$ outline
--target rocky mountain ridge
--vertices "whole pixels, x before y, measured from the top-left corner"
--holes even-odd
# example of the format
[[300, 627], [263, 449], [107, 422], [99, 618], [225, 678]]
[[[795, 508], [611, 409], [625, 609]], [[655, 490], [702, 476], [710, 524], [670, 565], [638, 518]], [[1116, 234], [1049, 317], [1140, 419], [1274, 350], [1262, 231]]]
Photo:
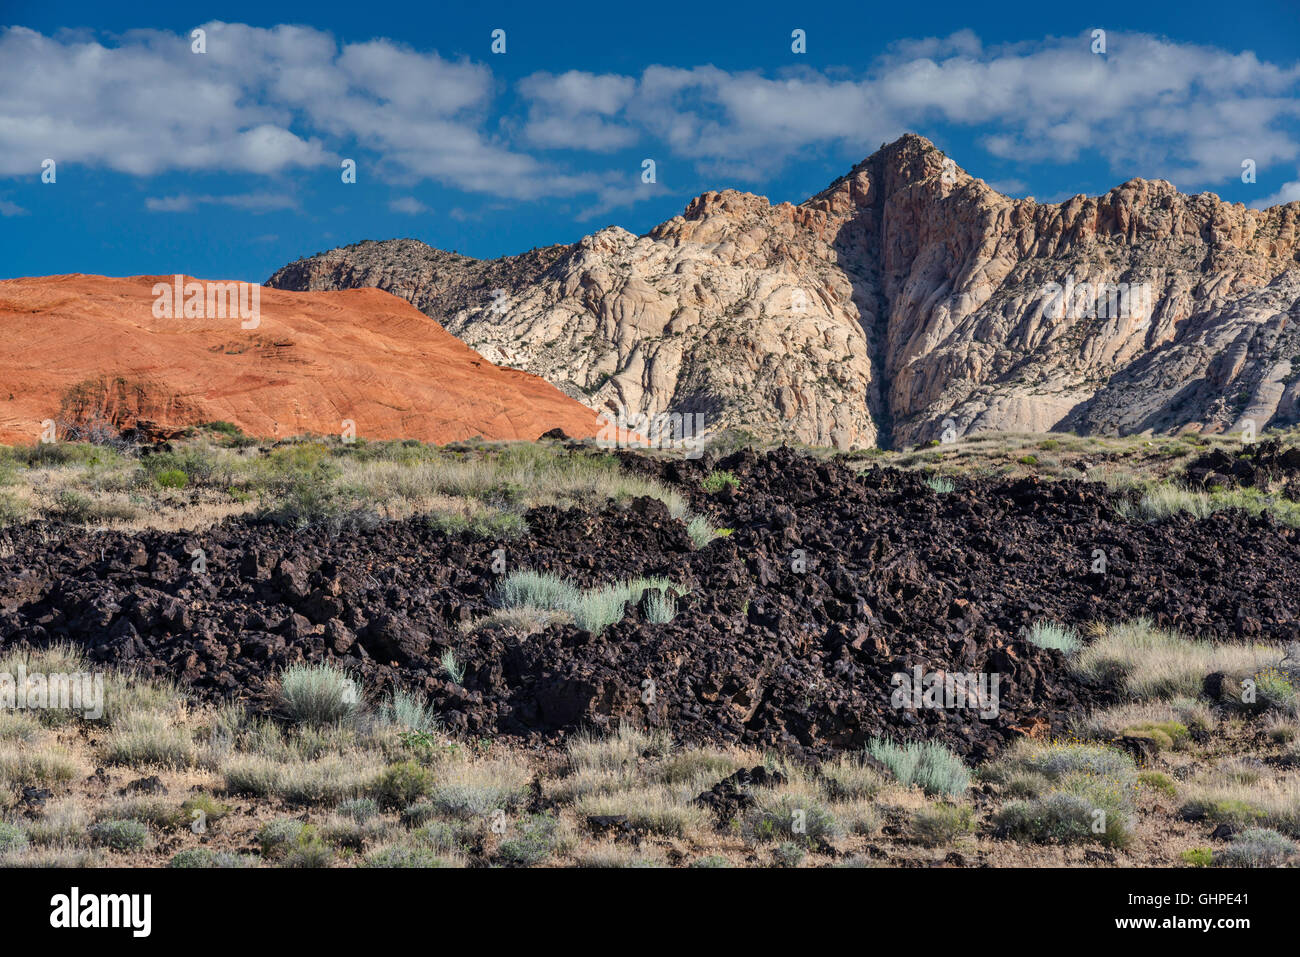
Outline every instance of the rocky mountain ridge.
[[374, 286], [406, 299], [493, 362], [530, 371], [597, 411], [703, 413], [709, 429], [738, 428], [771, 438], [844, 448], [910, 444], [987, 430], [1120, 433], [1187, 428], [1211, 432], [1294, 423], [1300, 413], [1300, 202], [1256, 211], [1209, 194], [1184, 195], [1167, 182], [1133, 179], [1099, 197], [1076, 196], [1055, 205], [1009, 198], [968, 174], [921, 136], [908, 135], [872, 155], [821, 192], [796, 206], [733, 190], [701, 194], [679, 215], [640, 236], [609, 226], [576, 242], [494, 260], [471, 260], [409, 239], [359, 243], [300, 260], [277, 271], [267, 284], [284, 289], [319, 290]]

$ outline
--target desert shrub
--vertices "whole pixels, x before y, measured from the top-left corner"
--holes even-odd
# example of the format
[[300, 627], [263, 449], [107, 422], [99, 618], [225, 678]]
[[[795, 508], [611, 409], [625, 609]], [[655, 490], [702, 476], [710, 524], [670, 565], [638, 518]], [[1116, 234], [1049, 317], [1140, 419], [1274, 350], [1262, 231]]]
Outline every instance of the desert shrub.
[[498, 856], [507, 863], [519, 866], [532, 866], [540, 863], [551, 857], [563, 844], [560, 823], [555, 816], [547, 814], [536, 814], [529, 816], [518, 823], [510, 836], [502, 840], [498, 846]]
[[[321, 849], [325, 850], [326, 860], [333, 854], [324, 845], [315, 827], [301, 820], [289, 818], [283, 818], [268, 822], [259, 829], [255, 838], [260, 846], [263, 857], [270, 859], [287, 859], [293, 852], [306, 850], [308, 861], [313, 856], [318, 856]], [[324, 865], [308, 863], [304, 866], [322, 866]]]
[[824, 795], [832, 802], [864, 799], [869, 800], [876, 796], [885, 783], [883, 775], [875, 768], [853, 755], [842, 754], [832, 760], [823, 763], [818, 770], [820, 786]]
[[1200, 694], [1203, 679], [1209, 673], [1219, 671], [1231, 674], [1241, 674], [1253, 671], [1261, 661], [1276, 657], [1275, 649], [1264, 645], [1212, 643], [1184, 638], [1171, 632], [1155, 628], [1148, 619], [1138, 618], [1130, 622], [1111, 626], [1091, 644], [1081, 650], [1071, 661], [1074, 669], [1087, 678], [1110, 686], [1134, 698], [1195, 698]]
[[1075, 630], [1056, 622], [1040, 621], [1033, 623], [1026, 632], [1027, 640], [1040, 647], [1059, 651], [1068, 654], [1078, 651], [1083, 644]]
[[497, 810], [511, 811], [521, 807], [527, 801], [530, 772], [525, 765], [508, 760], [448, 762], [440, 768], [441, 777], [428, 794], [427, 800], [440, 814], [463, 819], [480, 818]]
[[424, 869], [450, 867], [453, 863], [437, 853], [434, 849], [417, 845], [392, 844], [372, 850], [363, 859], [362, 866], [370, 868], [406, 869], [415, 868]]
[[688, 866], [692, 868], [710, 869], [715, 868], [728, 868], [732, 866], [728, 859], [720, 855], [707, 855], [692, 860]]
[[411, 838], [423, 846], [427, 846], [442, 854], [453, 855], [461, 853], [474, 844], [476, 838], [475, 829], [477, 825], [473, 822], [456, 822], [432, 821], [411, 831]]
[[227, 421], [221, 420], [216, 420], [199, 425], [201, 428], [233, 438], [243, 435], [242, 430], [236, 425]]
[[912, 821], [912, 832], [918, 842], [927, 846], [940, 846], [950, 844], [958, 838], [974, 831], [975, 826], [972, 807], [938, 804], [919, 809], [914, 815]]
[[611, 816], [624, 817], [633, 828], [670, 837], [683, 837], [708, 825], [708, 813], [681, 791], [662, 786], [639, 786], [605, 793], [595, 792], [584, 794], [574, 804], [574, 811], [581, 817], [600, 817]]
[[356, 682], [337, 666], [327, 663], [311, 665], [293, 665], [285, 669], [281, 676], [280, 698], [282, 706], [293, 722], [313, 725], [325, 725], [354, 717], [360, 706], [360, 690]]
[[335, 809], [336, 813], [359, 823], [364, 824], [377, 816], [381, 809], [379, 803], [371, 798], [356, 798], [339, 804]]
[[429, 511], [422, 514], [422, 521], [429, 527], [449, 535], [468, 533], [474, 538], [486, 540], [508, 540], [526, 535], [529, 529], [524, 516], [515, 511], [486, 509], [469, 515], [454, 511]]
[[418, 733], [432, 733], [438, 730], [440, 725], [433, 709], [425, 698], [395, 688], [381, 703], [378, 712], [379, 718], [382, 723]]
[[88, 829], [89, 836], [97, 844], [118, 851], [127, 851], [143, 848], [148, 841], [149, 833], [147, 826], [138, 820], [130, 819], [111, 819], [94, 823]]
[[179, 469], [165, 469], [154, 474], [154, 479], [158, 485], [164, 488], [175, 489], [179, 489], [183, 488], [188, 484], [189, 478], [185, 472]]
[[1114, 809], [1099, 808], [1084, 796], [1058, 791], [1029, 801], [1017, 801], [1007, 804], [994, 815], [994, 824], [1002, 835], [1015, 839], [1041, 843], [1098, 842], [1113, 846], [1124, 846], [1132, 836], [1129, 815]]
[[1296, 844], [1286, 837], [1273, 830], [1262, 828], [1249, 828], [1235, 835], [1229, 846], [1213, 854], [1213, 864], [1217, 866], [1253, 868], [1281, 867], [1297, 850]]
[[708, 778], [710, 784], [735, 772], [740, 766], [736, 755], [726, 751], [703, 748], [692, 748], [666, 755], [650, 770], [649, 775], [655, 780], [668, 785], [691, 783]]
[[18, 746], [12, 743], [0, 743], [0, 790], [20, 791], [24, 786], [45, 787], [61, 786], [71, 781], [77, 772], [77, 767], [63, 749], [52, 746], [38, 749]]
[[1243, 799], [1209, 794], [1198, 794], [1186, 801], [1180, 809], [1181, 816], [1193, 820], [1206, 819], [1215, 823], [1225, 823], [1238, 827], [1243, 827], [1263, 822], [1269, 818], [1268, 810], [1259, 805]]
[[143, 712], [137, 711], [120, 716], [114, 722], [101, 749], [101, 754], [106, 763], [138, 767], [151, 766], [180, 769], [194, 765], [195, 753], [191, 732], [183, 726], [169, 721], [167, 717], [156, 712]]
[[904, 786], [916, 785], [931, 796], [955, 796], [964, 793], [969, 786], [970, 772], [960, 759], [943, 745], [936, 742], [898, 744], [876, 736], [867, 744], [868, 753], [887, 767], [898, 782]]
[[248, 856], [235, 853], [218, 851], [201, 847], [182, 850], [173, 855], [167, 866], [178, 869], [230, 869], [252, 867], [256, 862]]
[[1136, 722], [1120, 730], [1123, 736], [1146, 739], [1161, 750], [1184, 746], [1190, 739], [1190, 732], [1186, 725], [1176, 721], [1162, 721], [1149, 720]]
[[4, 854], [25, 849], [29, 844], [28, 836], [25, 830], [17, 824], [0, 819], [0, 854]]
[[1206, 493], [1171, 484], [1161, 484], [1150, 487], [1141, 497], [1138, 504], [1138, 512], [1145, 519], [1155, 521], [1166, 519], [1181, 513], [1187, 513], [1197, 520], [1206, 518], [1214, 511], [1210, 496]]
[[1288, 676], [1272, 665], [1257, 672], [1252, 676], [1255, 686], [1256, 704], [1257, 708], [1289, 713], [1295, 713], [1297, 704], [1295, 687]]
[[687, 525], [687, 532], [692, 542], [697, 549], [703, 548], [716, 538], [725, 536], [704, 517], [697, 515], [689, 518]]
[[0, 492], [0, 528], [19, 524], [27, 519], [29, 511], [28, 506], [18, 498], [5, 492]]
[[791, 868], [798, 867], [805, 857], [807, 852], [804, 846], [791, 842], [783, 842], [772, 849], [771, 853], [773, 862], [777, 867]]
[[382, 772], [373, 784], [371, 790], [375, 798], [383, 805], [389, 807], [406, 807], [429, 793], [434, 787], [435, 776], [431, 770], [412, 761], [404, 761], [391, 765]]
[[60, 521], [70, 524], [98, 524], [116, 521], [131, 521], [139, 518], [142, 513], [140, 508], [130, 503], [107, 499], [94, 499], [70, 489], [64, 489], [56, 493], [51, 504], [44, 509], [46, 516], [53, 521]]
[[1072, 775], [1085, 775], [1103, 780], [1110, 780], [1126, 785], [1131, 785], [1135, 770], [1132, 758], [1125, 752], [1110, 746], [1069, 741], [1021, 742], [998, 763], [1000, 768], [1011, 768], [1041, 774], [1051, 781], [1058, 782]]
[[939, 494], [948, 494], [955, 490], [955, 483], [947, 477], [938, 476], [926, 479], [926, 484], [935, 492]]
[[842, 830], [839, 823], [831, 812], [817, 802], [801, 795], [780, 794], [758, 799], [755, 805], [744, 814], [741, 821], [741, 834], [751, 843], [786, 841], [801, 844], [817, 844], [838, 837]]
[[179, 812], [180, 819], [185, 826], [191, 826], [197, 821], [202, 820], [205, 826], [217, 823], [230, 814], [230, 807], [220, 802], [210, 795], [201, 792], [189, 798], [180, 805]]
[[454, 684], [458, 685], [462, 685], [465, 677], [465, 667], [463, 663], [458, 662], [457, 658], [452, 650], [449, 649], [442, 654], [440, 662], [444, 671]]
[[280, 865], [285, 868], [312, 869], [327, 868], [334, 860], [334, 850], [318, 837], [289, 849]]
[[493, 603], [502, 609], [533, 609], [570, 614], [577, 626], [596, 634], [623, 618], [627, 603], [637, 603], [647, 590], [682, 592], [666, 578], [643, 578], [584, 590], [557, 576], [529, 571], [520, 571], [507, 576], [498, 587]]
[[567, 748], [570, 764], [574, 770], [598, 770], [621, 771], [635, 768], [643, 757], [667, 757], [671, 751], [671, 739], [663, 732], [647, 732], [623, 722], [613, 734], [602, 736], [585, 732], [574, 735], [568, 741]]
[[39, 721], [26, 712], [22, 711], [7, 711], [0, 711], [0, 742], [15, 742], [25, 744], [31, 744], [40, 738], [42, 734], [42, 727]]
[[71, 845], [79, 842], [83, 837], [90, 819], [89, 813], [82, 802], [74, 798], [67, 798], [59, 801], [48, 803], [40, 817], [26, 823], [25, 828], [29, 839], [32, 844], [44, 847], [51, 846]]
[[677, 602], [673, 597], [662, 592], [656, 592], [649, 595], [646, 599], [646, 619], [653, 624], [666, 624], [672, 621], [677, 612]]
[[225, 762], [221, 768], [227, 792], [260, 797], [278, 797], [290, 803], [302, 805], [320, 805], [333, 804], [358, 796], [362, 790], [372, 783], [379, 770], [372, 759], [361, 759], [356, 755], [329, 755], [317, 760], [279, 760], [259, 755], [236, 755]]
[[525, 570], [509, 574], [498, 586], [495, 598], [497, 606], [504, 608], [531, 607], [550, 610], [568, 610], [577, 604], [581, 590], [566, 580], [550, 574]]

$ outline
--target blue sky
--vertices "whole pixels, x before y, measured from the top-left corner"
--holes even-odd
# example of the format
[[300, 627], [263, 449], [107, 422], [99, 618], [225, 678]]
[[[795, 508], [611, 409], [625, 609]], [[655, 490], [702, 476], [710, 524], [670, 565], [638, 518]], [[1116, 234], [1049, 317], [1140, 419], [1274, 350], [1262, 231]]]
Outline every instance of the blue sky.
[[[881, 145], [908, 130], [925, 134], [964, 168], [1009, 193], [1050, 202], [1078, 192], [1099, 193], [1133, 176], [1170, 179], [1182, 189], [1255, 205], [1300, 199], [1300, 10], [1294, 0], [1260, 0], [1234, 8], [1198, 0], [1183, 3], [991, 4], [598, 3], [356, 4], [225, 4], [188, 10], [176, 3], [70, 3], [0, 0], [0, 277], [76, 272], [116, 275], [175, 273], [259, 281], [284, 262], [351, 241], [406, 236], [482, 258], [575, 239], [611, 223], [642, 233], [707, 189], [735, 187], [798, 203]], [[341, 182], [342, 160], [357, 161], [357, 183]], [[192, 53], [190, 32], [206, 30], [206, 54]], [[45, 158], [55, 159], [56, 182], [40, 181]], [[806, 54], [791, 51], [795, 29], [806, 31]], [[1241, 163], [1255, 160], [1256, 182], [1242, 183]], [[505, 30], [505, 54], [490, 52], [496, 29]], [[644, 160], [654, 159], [656, 183], [642, 183]], [[1095, 29], [1105, 30], [1106, 53], [1092, 52]]]

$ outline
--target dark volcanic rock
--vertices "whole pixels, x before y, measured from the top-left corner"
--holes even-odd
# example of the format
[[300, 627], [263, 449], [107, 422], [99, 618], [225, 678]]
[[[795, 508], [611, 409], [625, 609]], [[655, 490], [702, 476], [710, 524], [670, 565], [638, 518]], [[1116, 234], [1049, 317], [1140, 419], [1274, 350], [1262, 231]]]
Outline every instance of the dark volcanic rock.
[[[1156, 523], [1125, 520], [1100, 484], [965, 480], [951, 494], [936, 494], [919, 474], [877, 468], [858, 474], [841, 464], [779, 450], [684, 462], [623, 455], [625, 469], [677, 485], [692, 511], [733, 532], [696, 550], [683, 524], [655, 499], [528, 512], [529, 534], [505, 543], [437, 530], [417, 520], [386, 523], [377, 529], [290, 529], [242, 519], [203, 531], [206, 572], [191, 572], [192, 532], [119, 533], [34, 525], [0, 528], [0, 647], [67, 640], [84, 646], [93, 660], [181, 678], [201, 698], [240, 696], [267, 704], [279, 669], [298, 661], [335, 661], [361, 677], [372, 696], [398, 685], [422, 691], [452, 729], [550, 744], [581, 728], [611, 729], [622, 723], [667, 728], [684, 743], [718, 742], [815, 754], [862, 747], [874, 735], [943, 741], [970, 759], [983, 760], [1021, 736], [1059, 733], [1071, 717], [1112, 698], [1108, 690], [1073, 678], [1062, 655], [1027, 643], [1021, 630], [1039, 618], [1079, 623], [1149, 617], [1158, 625], [1221, 641], [1291, 639], [1300, 613], [1300, 550], [1296, 531], [1267, 518], [1223, 511], [1199, 522], [1184, 516]], [[554, 572], [589, 587], [641, 575], [664, 575], [680, 586], [674, 620], [654, 625], [641, 606], [597, 636], [563, 623], [527, 636], [502, 627], [465, 632], [461, 625], [492, 610], [494, 550], [505, 547], [508, 568]], [[920, 673], [998, 678], [997, 707], [917, 707], [896, 697], [896, 676]], [[706, 495], [699, 480], [715, 466], [735, 473], [739, 488]], [[449, 681], [438, 659], [449, 649], [466, 672], [460, 684]], [[1105, 575], [1091, 571], [1095, 548], [1108, 555]]]

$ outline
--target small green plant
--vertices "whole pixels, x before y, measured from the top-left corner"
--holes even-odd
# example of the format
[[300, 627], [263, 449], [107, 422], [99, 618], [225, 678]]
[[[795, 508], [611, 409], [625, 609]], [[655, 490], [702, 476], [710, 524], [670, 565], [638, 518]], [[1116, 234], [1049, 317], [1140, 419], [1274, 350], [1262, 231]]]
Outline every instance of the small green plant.
[[236, 425], [227, 421], [221, 420], [217, 420], [200, 425], [200, 427], [219, 434], [232, 438], [237, 438], [243, 435], [242, 430]]
[[177, 489], [184, 488], [188, 483], [189, 479], [185, 472], [179, 469], [165, 469], [155, 474], [154, 478], [158, 485], [164, 488]]
[[1187, 865], [1194, 867], [1207, 867], [1211, 865], [1213, 856], [1213, 851], [1209, 848], [1204, 847], [1189, 849], [1182, 851], [1180, 857]]
[[181, 804], [177, 818], [180, 823], [185, 826], [191, 826], [196, 822], [201, 821], [205, 827], [220, 821], [229, 814], [231, 808], [207, 794], [200, 793], [188, 799]]
[[16, 824], [0, 819], [0, 854], [26, 849], [28, 843], [28, 837], [24, 829]]
[[719, 492], [725, 487], [729, 486], [734, 489], [738, 489], [741, 485], [738, 479], [732, 472], [725, 470], [715, 470], [705, 477], [702, 483], [703, 490], [711, 494]]
[[947, 494], [955, 491], [955, 484], [951, 479], [944, 477], [933, 477], [926, 480], [926, 484], [935, 492], [939, 494]]
[[1138, 775], [1139, 784], [1164, 794], [1172, 798], [1177, 797], [1177, 788], [1172, 778], [1163, 772], [1153, 771], [1145, 771]]
[[1036, 466], [1040, 463], [1036, 455], [1030, 454], [1022, 456], [1017, 460], [1020, 464], [1028, 466]]

